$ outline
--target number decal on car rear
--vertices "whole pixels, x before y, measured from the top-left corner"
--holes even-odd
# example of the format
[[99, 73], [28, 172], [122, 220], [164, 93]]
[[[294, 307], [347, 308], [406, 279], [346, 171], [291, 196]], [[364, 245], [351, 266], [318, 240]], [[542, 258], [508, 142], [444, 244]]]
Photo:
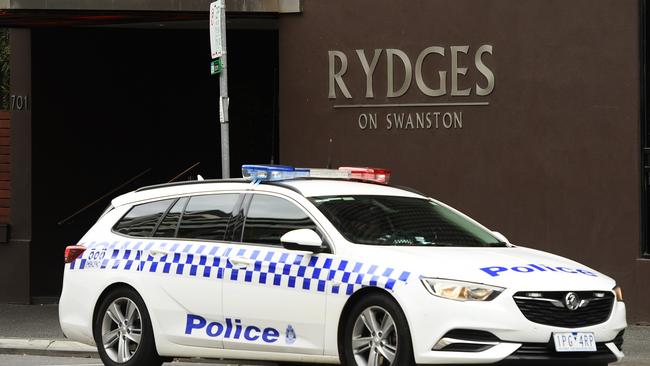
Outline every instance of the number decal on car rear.
[[106, 256], [107, 248], [94, 248], [89, 251], [86, 259], [85, 268], [100, 268], [104, 259]]

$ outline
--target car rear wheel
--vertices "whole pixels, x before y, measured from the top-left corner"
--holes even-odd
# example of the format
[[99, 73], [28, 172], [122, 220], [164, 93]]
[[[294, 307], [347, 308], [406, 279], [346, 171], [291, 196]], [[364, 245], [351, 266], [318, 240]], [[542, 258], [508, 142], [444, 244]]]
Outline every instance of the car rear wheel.
[[414, 365], [411, 339], [406, 318], [398, 304], [388, 296], [377, 293], [366, 296], [353, 306], [346, 321], [343, 336], [343, 350], [341, 360], [346, 366], [405, 366]]
[[150, 318], [143, 300], [135, 290], [128, 288], [119, 288], [110, 292], [102, 301], [99, 307], [93, 327], [93, 333], [100, 357], [104, 364], [108, 366], [160, 366], [163, 361], [157, 353]]

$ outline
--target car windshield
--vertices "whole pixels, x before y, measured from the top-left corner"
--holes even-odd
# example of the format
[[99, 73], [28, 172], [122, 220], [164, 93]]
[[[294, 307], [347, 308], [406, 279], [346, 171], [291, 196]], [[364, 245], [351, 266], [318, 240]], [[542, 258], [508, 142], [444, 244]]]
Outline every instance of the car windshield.
[[505, 243], [501, 242], [488, 231], [446, 207], [428, 199], [394, 196], [357, 195], [347, 196], [323, 196], [309, 198], [312, 202], [332, 223], [348, 241], [359, 244], [397, 246], [439, 246], [462, 247], [505, 247]]

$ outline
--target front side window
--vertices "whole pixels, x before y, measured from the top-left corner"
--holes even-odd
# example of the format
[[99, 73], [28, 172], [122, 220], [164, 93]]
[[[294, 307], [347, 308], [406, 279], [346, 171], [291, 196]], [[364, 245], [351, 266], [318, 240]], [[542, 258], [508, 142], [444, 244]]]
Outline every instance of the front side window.
[[131, 236], [140, 237], [148, 237], [152, 235], [154, 229], [163, 215], [175, 199], [169, 199], [167, 200], [157, 201], [134, 206], [129, 211], [113, 228], [118, 233]]
[[220, 194], [196, 196], [191, 197], [181, 217], [177, 237], [188, 239], [223, 240], [225, 232], [232, 214], [234, 208], [239, 198], [239, 194]]
[[315, 224], [303, 210], [293, 203], [283, 198], [273, 196], [256, 194], [253, 197], [249, 207], [244, 226], [243, 238], [243, 242], [273, 245], [281, 245], [280, 238], [286, 233], [292, 230], [299, 229], [311, 229], [317, 231]]
[[334, 196], [314, 197], [310, 199], [314, 204], [331, 222], [348, 241], [359, 244], [401, 246], [436, 246], [475, 247], [506, 246], [486, 230], [451, 210], [428, 199], [393, 196], [352, 195], [348, 196]]

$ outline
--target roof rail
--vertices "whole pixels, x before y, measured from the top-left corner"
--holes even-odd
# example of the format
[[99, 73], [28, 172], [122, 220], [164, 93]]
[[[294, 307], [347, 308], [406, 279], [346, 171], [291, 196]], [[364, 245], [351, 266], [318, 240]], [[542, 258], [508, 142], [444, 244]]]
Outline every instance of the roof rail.
[[404, 190], [413, 193], [426, 197], [428, 197], [429, 196], [417, 190], [410, 187], [398, 185], [388, 185], [391, 187]]
[[[154, 189], [188, 185], [203, 184], [226, 183], [250, 183], [250, 180], [243, 178], [231, 178], [229, 179], [214, 179], [198, 180], [174, 182], [145, 186], [138, 189], [134, 192], [140, 192]], [[427, 195], [419, 191], [409, 187], [397, 185], [387, 185], [368, 181], [352, 179], [349, 179], [345, 181], [387, 186], [407, 191], [427, 197]], [[261, 182], [261, 184], [276, 186], [288, 189], [302, 195], [303, 193], [297, 188], [285, 183], [286, 181], [274, 181], [270, 182]], [[330, 178], [324, 178], [303, 177], [289, 180], [288, 181], [311, 180], [340, 180], [342, 179]]]
[[170, 187], [178, 186], [199, 184], [222, 183], [248, 183], [251, 181], [241, 178], [234, 178], [232, 179], [213, 179], [199, 180], [185, 181], [166, 183], [159, 184], [141, 187], [134, 192], [140, 192], [154, 189]]

